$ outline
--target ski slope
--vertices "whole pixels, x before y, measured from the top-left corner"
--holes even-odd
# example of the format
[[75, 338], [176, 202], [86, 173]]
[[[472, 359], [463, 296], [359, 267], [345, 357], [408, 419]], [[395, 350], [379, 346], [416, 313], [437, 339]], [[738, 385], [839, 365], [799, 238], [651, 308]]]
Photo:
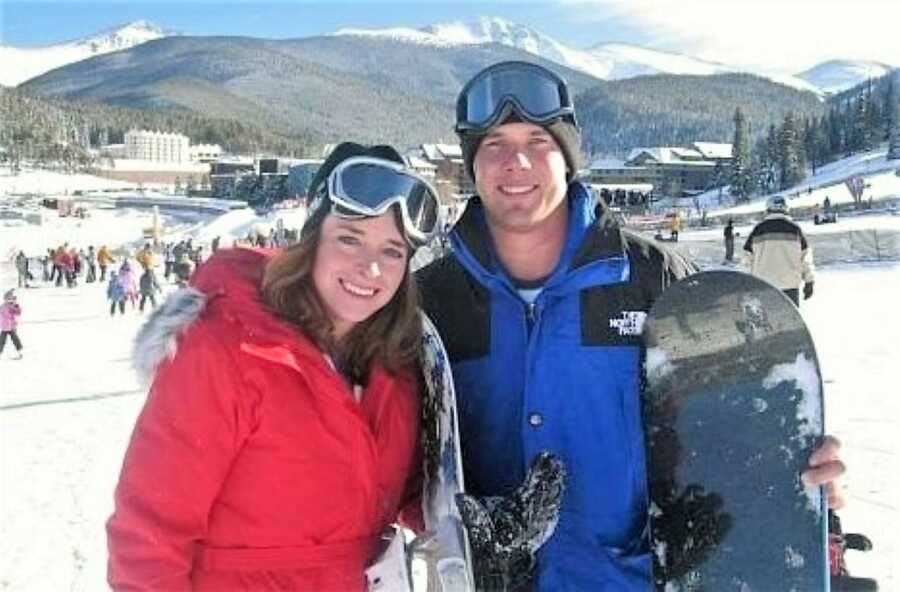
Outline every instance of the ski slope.
[[[42, 592], [49, 590], [92, 591], [105, 589], [105, 521], [112, 509], [112, 494], [129, 434], [146, 395], [130, 367], [132, 340], [144, 318], [128, 309], [125, 317], [109, 317], [102, 285], [92, 284], [73, 289], [45, 287], [21, 291], [20, 298], [24, 313], [19, 332], [26, 348], [23, 360], [11, 360], [9, 350], [0, 358], [0, 432], [2, 439], [0, 506], [2, 571], [0, 589]], [[820, 269], [815, 298], [804, 303], [803, 312], [815, 336], [824, 371], [828, 430], [844, 440], [850, 505], [843, 513], [845, 529], [869, 533], [877, 548], [874, 553], [847, 558], [857, 574], [878, 577], [884, 590], [897, 589], [900, 541], [896, 526], [900, 521], [897, 437], [900, 414], [895, 367], [900, 349], [895, 339], [900, 332], [897, 298], [900, 293], [900, 263], [845, 265]], [[0, 280], [3, 288], [13, 281], [7, 265]]]
[[[112, 510], [112, 494], [132, 426], [146, 395], [131, 368], [131, 343], [144, 318], [129, 308], [124, 316], [109, 317], [104, 285], [85, 284], [73, 289], [40, 286], [18, 292], [23, 314], [19, 332], [26, 348], [24, 360], [11, 360], [11, 343], [0, 358], [0, 555], [0, 590], [43, 592], [61, 590], [76, 592], [105, 590], [106, 542], [104, 524]], [[900, 261], [822, 266], [819, 270], [814, 298], [804, 303], [802, 311], [813, 332], [825, 374], [827, 430], [844, 440], [849, 506], [842, 514], [845, 529], [867, 533], [875, 542], [875, 551], [867, 555], [851, 554], [847, 560], [856, 574], [879, 578], [883, 590], [900, 589], [900, 503], [898, 499], [898, 442], [900, 411], [895, 367], [900, 355], [900, 313]], [[0, 290], [15, 285], [15, 274], [5, 254], [26, 244], [43, 249], [62, 237], [78, 246], [118, 241], [129, 250], [143, 241], [133, 234], [147, 223], [147, 210], [99, 210], [86, 220], [58, 219], [46, 227], [0, 226]], [[257, 225], [275, 224], [275, 218], [257, 218], [247, 209], [217, 217], [204, 214], [188, 219], [166, 218], [173, 231], [165, 240], [189, 235], [202, 242], [214, 236], [240, 238]], [[709, 231], [682, 233], [682, 242], [702, 242]], [[896, 226], [897, 217], [872, 218], [865, 224]], [[287, 227], [301, 223], [300, 213], [287, 212]]]

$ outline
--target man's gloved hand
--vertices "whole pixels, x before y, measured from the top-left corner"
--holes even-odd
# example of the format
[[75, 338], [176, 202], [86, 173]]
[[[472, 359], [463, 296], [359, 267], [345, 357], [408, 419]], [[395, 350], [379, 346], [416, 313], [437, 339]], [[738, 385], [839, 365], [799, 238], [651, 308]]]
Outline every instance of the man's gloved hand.
[[462, 519], [467, 529], [472, 550], [477, 590], [513, 590], [525, 584], [530, 580], [535, 564], [535, 554], [552, 535], [558, 522], [566, 472], [562, 461], [551, 453], [543, 452], [535, 458], [522, 484], [508, 496], [477, 499], [467, 494], [457, 494], [456, 501]]
[[814, 282], [806, 282], [803, 289], [804, 300], [811, 298], [813, 296], [814, 286]]

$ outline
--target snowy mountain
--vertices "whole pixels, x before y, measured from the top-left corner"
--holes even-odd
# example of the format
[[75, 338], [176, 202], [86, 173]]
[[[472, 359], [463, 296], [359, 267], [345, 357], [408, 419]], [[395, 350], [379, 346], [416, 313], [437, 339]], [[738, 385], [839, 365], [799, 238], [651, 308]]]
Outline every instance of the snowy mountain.
[[588, 50], [590, 56], [608, 65], [608, 79], [624, 79], [637, 76], [663, 73], [689, 75], [710, 75], [736, 71], [736, 69], [723, 64], [705, 61], [675, 53], [664, 52], [627, 44], [615, 43], [603, 43], [594, 46]]
[[54, 69], [95, 56], [125, 49], [172, 34], [147, 21], [140, 20], [103, 31], [88, 37], [52, 45], [37, 47], [17, 47], [0, 44], [0, 85], [14, 86]]
[[[471, 44], [495, 43], [515, 48], [604, 80], [618, 80], [653, 74], [708, 75], [745, 71], [737, 67], [702, 60], [679, 54], [619, 43], [602, 43], [585, 50], [570, 47], [529, 27], [494, 17], [482, 17], [476, 20], [456, 21], [426, 26], [420, 29], [402, 28], [376, 29], [341, 29], [334, 35], [351, 35], [389, 39], [395, 41], [444, 47]], [[766, 72], [750, 72], [783, 85], [821, 95], [821, 91], [811, 83], [793, 76]]]
[[827, 93], [837, 93], [850, 88], [868, 79], [881, 77], [891, 71], [892, 67], [883, 63], [867, 61], [837, 60], [831, 60], [818, 65], [797, 75]]

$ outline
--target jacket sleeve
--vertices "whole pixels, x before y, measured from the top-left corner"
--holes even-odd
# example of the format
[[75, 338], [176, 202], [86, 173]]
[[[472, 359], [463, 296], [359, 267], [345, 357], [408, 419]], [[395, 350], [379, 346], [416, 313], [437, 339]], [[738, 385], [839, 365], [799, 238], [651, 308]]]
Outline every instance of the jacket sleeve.
[[812, 247], [807, 244], [801, 251], [801, 270], [802, 278], [804, 283], [812, 283], [815, 279], [815, 268], [813, 260], [813, 256]]
[[188, 330], [175, 357], [160, 366], [131, 438], [115, 493], [115, 510], [107, 524], [109, 558], [108, 581], [113, 590], [157, 590], [178, 591], [191, 589], [191, 571], [196, 544], [206, 536], [210, 511], [234, 459], [251, 430], [252, 411], [232, 354], [204, 328], [196, 326]]

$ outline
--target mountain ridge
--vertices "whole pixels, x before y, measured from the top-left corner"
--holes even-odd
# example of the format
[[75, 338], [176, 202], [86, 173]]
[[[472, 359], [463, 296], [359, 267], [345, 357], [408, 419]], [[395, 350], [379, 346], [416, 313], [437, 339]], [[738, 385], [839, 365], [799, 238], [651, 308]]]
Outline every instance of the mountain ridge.
[[[419, 28], [395, 27], [378, 29], [342, 28], [329, 34], [302, 38], [311, 39], [327, 36], [354, 36], [372, 39], [380, 38], [423, 46], [448, 48], [460, 46], [494, 43], [521, 50], [601, 80], [618, 80], [647, 75], [665, 74], [708, 75], [746, 72], [767, 78], [776, 83], [815, 93], [821, 96], [845, 90], [892, 66], [880, 63], [857, 60], [828, 60], [798, 74], [788, 74], [771, 71], [752, 71], [722, 63], [699, 59], [680, 53], [663, 51], [620, 42], [599, 42], [585, 49], [569, 46], [533, 28], [500, 18], [487, 16], [474, 19], [465, 19], [436, 23]], [[15, 86], [53, 69], [101, 54], [128, 48], [155, 39], [178, 35], [146, 20], [140, 20], [102, 30], [88, 37], [35, 48], [17, 47], [0, 44], [0, 64], [16, 64], [16, 68], [0, 68], [0, 85]]]

